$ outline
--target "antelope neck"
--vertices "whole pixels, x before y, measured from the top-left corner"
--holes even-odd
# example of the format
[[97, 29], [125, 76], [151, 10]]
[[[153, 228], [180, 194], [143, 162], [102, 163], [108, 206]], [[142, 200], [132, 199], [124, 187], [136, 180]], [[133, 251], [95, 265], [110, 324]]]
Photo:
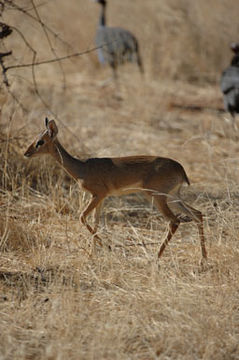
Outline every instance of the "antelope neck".
[[54, 151], [52, 155], [56, 160], [57, 162], [61, 164], [66, 171], [75, 179], [84, 178], [85, 173], [86, 171], [85, 167], [85, 163], [79, 159], [75, 158], [68, 153], [57, 139], [55, 139], [54, 142]]

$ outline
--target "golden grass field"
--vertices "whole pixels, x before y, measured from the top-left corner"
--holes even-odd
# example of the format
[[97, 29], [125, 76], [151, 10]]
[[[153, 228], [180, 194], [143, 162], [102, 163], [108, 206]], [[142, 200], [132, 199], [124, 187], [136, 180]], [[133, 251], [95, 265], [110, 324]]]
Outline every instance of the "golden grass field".
[[[220, 75], [231, 59], [229, 43], [238, 40], [238, 21], [239, 3], [234, 0], [174, 0], [149, 1], [109, 0], [108, 24], [121, 25], [133, 32], [139, 40], [146, 73], [142, 77], [134, 65], [125, 65], [120, 69], [118, 85], [111, 80], [111, 69], [98, 65], [96, 51], [63, 61], [34, 67], [34, 77], [32, 67], [8, 69], [9, 93], [3, 85], [1, 90], [0, 151], [0, 359], [56, 360], [73, 359], [199, 359], [222, 360], [239, 359], [239, 267], [238, 222], [239, 200], [238, 192], [239, 134], [232, 126], [229, 115], [223, 112], [223, 102], [219, 86]], [[156, 254], [166, 232], [166, 222], [152, 205], [146, 202], [139, 194], [106, 199], [99, 232], [104, 242], [112, 244], [112, 251], [93, 247], [92, 237], [79, 221], [80, 215], [89, 199], [50, 156], [25, 160], [23, 154], [38, 133], [44, 129], [45, 116], [55, 119], [59, 129], [59, 139], [70, 153], [79, 157], [95, 156], [104, 157], [144, 154], [171, 157], [184, 166], [192, 185], [184, 189], [183, 198], [203, 213], [208, 261], [204, 267], [199, 266], [201, 255], [197, 229], [194, 223], [181, 224], [159, 262]], [[32, 63], [33, 49], [37, 51], [35, 61], [42, 61], [81, 52], [93, 48], [99, 8], [94, 2], [85, 0], [28, 1], [15, 1], [25, 12], [6, 6], [1, 20], [17, 29], [1, 43], [2, 51], [13, 50], [13, 55], [4, 60], [6, 66]], [[35, 16], [34, 3], [45, 28], [27, 14]], [[146, 243], [146, 248], [136, 245]]]

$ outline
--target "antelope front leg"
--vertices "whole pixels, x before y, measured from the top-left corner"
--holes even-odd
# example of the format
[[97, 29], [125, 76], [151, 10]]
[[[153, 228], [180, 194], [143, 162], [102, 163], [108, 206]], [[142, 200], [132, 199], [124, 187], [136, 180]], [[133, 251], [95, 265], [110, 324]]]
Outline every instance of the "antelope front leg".
[[102, 246], [102, 242], [101, 238], [97, 235], [96, 236], [97, 223], [95, 229], [94, 229], [87, 223], [86, 219], [89, 214], [99, 205], [102, 199], [102, 198], [96, 195], [94, 195], [89, 204], [82, 214], [80, 219], [82, 223], [89, 231], [93, 236], [94, 240], [98, 240], [97, 241], [101, 247]]

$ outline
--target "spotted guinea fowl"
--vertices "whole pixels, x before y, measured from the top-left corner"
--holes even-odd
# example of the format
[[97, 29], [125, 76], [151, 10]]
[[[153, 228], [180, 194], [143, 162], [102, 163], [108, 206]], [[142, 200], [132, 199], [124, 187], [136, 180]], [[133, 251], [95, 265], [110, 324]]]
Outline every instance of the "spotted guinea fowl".
[[115, 79], [117, 76], [117, 67], [122, 64], [126, 62], [136, 62], [141, 72], [143, 73], [143, 65], [142, 60], [140, 54], [138, 42], [135, 36], [130, 32], [120, 27], [110, 27], [106, 25], [106, 10], [107, 0], [94, 0], [101, 5], [101, 11], [99, 19], [99, 23], [96, 35], [96, 46], [100, 48], [98, 48], [98, 58], [101, 63], [107, 63], [111, 66]]
[[233, 122], [235, 122], [235, 114], [239, 112], [239, 43], [232, 43], [230, 47], [234, 54], [233, 58], [232, 58], [230, 66], [225, 69], [222, 74], [220, 84], [224, 99], [224, 104], [225, 110], [229, 112], [233, 118]]

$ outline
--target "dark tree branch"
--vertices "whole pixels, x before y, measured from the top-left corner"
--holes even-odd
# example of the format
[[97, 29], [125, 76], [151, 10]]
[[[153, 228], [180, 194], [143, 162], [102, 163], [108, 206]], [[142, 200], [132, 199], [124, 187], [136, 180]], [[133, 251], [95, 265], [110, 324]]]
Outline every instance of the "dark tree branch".
[[0, 21], [0, 26], [2, 29], [0, 32], [0, 39], [2, 39], [8, 36], [12, 33], [12, 30], [10, 26], [4, 23], [1, 23]]
[[3, 61], [3, 58], [12, 54], [12, 51], [8, 51], [10, 52], [0, 53], [0, 65], [2, 69], [3, 81], [3, 82], [8, 88], [9, 84], [6, 74], [6, 68]]

